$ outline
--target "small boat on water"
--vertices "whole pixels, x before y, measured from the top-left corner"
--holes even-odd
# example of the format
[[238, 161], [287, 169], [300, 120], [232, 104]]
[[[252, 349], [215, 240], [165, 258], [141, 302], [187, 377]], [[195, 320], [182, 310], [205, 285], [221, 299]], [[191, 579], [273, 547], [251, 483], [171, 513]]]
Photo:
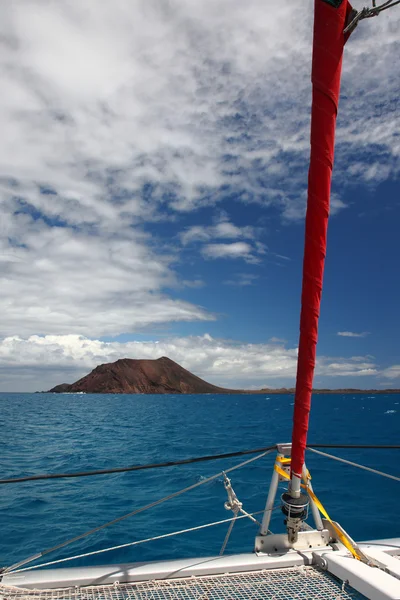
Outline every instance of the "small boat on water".
[[[400, 1], [389, 0], [359, 12], [354, 11], [347, 0], [315, 0], [312, 78], [313, 90], [308, 202], [307, 207], [300, 336], [292, 442], [252, 451], [232, 453], [226, 456], [256, 454], [237, 465], [158, 500], [63, 543], [0, 570], [0, 600], [106, 600], [144, 599], [162, 600], [195, 598], [199, 600], [304, 599], [333, 599], [368, 598], [372, 600], [400, 599], [400, 524], [391, 539], [355, 542], [339, 523], [332, 520], [316, 494], [305, 461], [306, 450], [400, 482], [400, 477], [351, 462], [307, 445], [307, 435], [316, 352], [319, 313], [325, 256], [336, 119], [338, 105], [343, 48], [348, 38], [360, 20], [377, 15]], [[226, 508], [234, 514], [231, 518], [122, 545], [31, 566], [40, 558], [109, 525], [149, 509], [222, 476], [227, 494]], [[223, 523], [230, 523], [219, 555], [190, 559], [72, 568], [53, 567], [70, 560], [161, 539]], [[225, 556], [225, 549], [235, 522], [244, 518], [256, 521], [256, 514], [247, 514], [236, 494], [228, 474], [272, 452], [277, 452], [265, 508], [260, 518], [258, 534], [248, 553]], [[269, 529], [272, 511], [281, 509], [286, 531], [273, 535]], [[112, 472], [166, 466], [172, 463], [103, 471]], [[287, 490], [278, 498], [278, 482], [288, 482]], [[45, 478], [38, 476], [19, 480]], [[208, 460], [218, 456], [192, 460]], [[72, 476], [66, 474], [47, 478]], [[313, 526], [307, 523], [310, 516]]]

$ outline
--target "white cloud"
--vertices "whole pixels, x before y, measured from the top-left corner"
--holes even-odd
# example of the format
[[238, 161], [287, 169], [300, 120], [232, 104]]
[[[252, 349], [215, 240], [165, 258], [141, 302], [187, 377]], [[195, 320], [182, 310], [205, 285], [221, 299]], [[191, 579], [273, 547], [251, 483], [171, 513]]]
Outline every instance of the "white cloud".
[[[1, 8], [3, 29], [1, 123], [3, 144], [0, 156], [1, 174], [9, 181], [15, 179], [22, 196], [39, 209], [72, 220], [107, 223], [119, 212], [135, 218], [151, 213], [166, 201], [176, 210], [189, 210], [196, 206], [214, 203], [234, 190], [237, 199], [281, 206], [289, 218], [297, 218], [298, 192], [306, 183], [305, 165], [309, 149], [309, 117], [312, 2], [299, 6], [288, 0], [273, 4], [265, 17], [265, 4], [259, 0], [218, 0], [173, 0], [165, 6], [154, 0], [119, 0], [111, 5], [87, 1], [78, 5], [71, 1], [44, 4], [33, 0], [22, 1], [15, 6], [4, 3]], [[395, 53], [399, 15], [394, 10], [369, 23], [362, 23], [347, 46], [338, 135], [337, 170], [345, 172], [352, 166], [347, 157], [373, 144], [375, 163], [391, 166], [386, 175], [398, 173], [400, 147], [396, 135], [400, 119], [396, 111], [398, 66], [391, 58]], [[371, 180], [373, 167], [367, 159], [360, 162], [368, 168], [351, 173], [351, 179]], [[55, 190], [58, 194], [50, 200], [39, 193], [38, 183]], [[119, 196], [118, 206], [108, 207], [112, 190]], [[145, 183], [152, 183], [145, 199], [142, 193]], [[79, 199], [79, 216], [71, 207]]]
[[13, 247], [13, 262], [0, 262], [1, 291], [0, 300], [0, 313], [7, 316], [1, 320], [0, 335], [11, 335], [17, 332], [23, 336], [40, 332], [62, 334], [73, 332], [93, 336], [116, 335], [122, 332], [137, 331], [151, 324], [173, 321], [205, 320], [215, 318], [203, 309], [186, 302], [169, 298], [161, 291], [164, 286], [175, 284], [176, 278], [170, 267], [171, 256], [157, 256], [146, 244], [146, 237], [137, 230], [131, 231], [121, 228], [120, 235], [108, 234], [99, 235], [58, 227], [50, 227], [25, 215], [21, 215], [13, 221], [12, 233], [16, 236], [20, 235], [25, 245]]
[[243, 286], [249, 286], [254, 285], [258, 277], [257, 275], [249, 273], [237, 273], [233, 279], [231, 279], [223, 281], [224, 285]]
[[254, 255], [255, 249], [249, 243], [243, 242], [236, 242], [232, 243], [222, 243], [208, 244], [203, 247], [201, 251], [204, 257], [210, 259], [218, 259], [222, 258], [235, 259], [243, 259], [249, 263], [258, 263], [260, 259]]
[[337, 376], [342, 377], [349, 376], [353, 377], [377, 375], [379, 371], [374, 363], [368, 361], [361, 363], [356, 359], [342, 359], [336, 362], [330, 362], [326, 359], [322, 359], [321, 367], [318, 371], [318, 373], [335, 377]]
[[[148, 342], [137, 341], [125, 342], [105, 342], [76, 335], [56, 336], [32, 336], [25, 338], [11, 336], [0, 341], [0, 371], [6, 375], [2, 385], [7, 386], [7, 378], [12, 384], [11, 389], [46, 389], [58, 383], [75, 381], [100, 363], [111, 362], [123, 357], [156, 359], [162, 356], [167, 356], [201, 377], [213, 383], [233, 388], [249, 388], [254, 385], [276, 387], [294, 385], [297, 363], [297, 348], [286, 348], [284, 342], [271, 341], [265, 344], [249, 344], [217, 339], [206, 335], [164, 339]], [[345, 376], [370, 376], [377, 373], [376, 365], [362, 357], [340, 358], [319, 357], [315, 373], [330, 379], [335, 387], [335, 378]]]
[[[213, 226], [194, 226], [187, 228], [180, 236], [181, 242], [184, 246], [198, 242], [204, 244], [201, 248], [201, 253], [204, 257], [209, 259], [224, 258], [241, 258], [250, 263], [259, 263], [258, 255], [266, 254], [267, 248], [263, 243], [254, 238], [260, 233], [260, 228], [248, 226], [239, 227], [233, 224], [225, 214], [222, 214]], [[249, 240], [252, 242], [205, 243], [221, 239], [244, 239]], [[234, 285], [249, 285], [253, 276], [249, 275], [241, 278], [241, 283], [235, 282]]]
[[206, 285], [204, 281], [200, 279], [196, 279], [192, 280], [184, 280], [182, 281], [182, 285], [189, 288], [201, 288], [205, 286]]
[[[310, 67], [313, 5], [283, 0], [267, 8], [263, 0], [175, 0], [165, 3], [154, 0], [95, 2], [24, 0], [0, 3], [0, 212], [1, 334], [78, 333], [95, 336], [131, 331], [154, 322], [213, 318], [199, 307], [165, 296], [164, 288], [175, 283], [171, 257], [161, 256], [141, 230], [142, 224], [228, 199], [238, 202], [255, 202], [278, 208], [286, 220], [297, 220], [303, 215], [309, 140]], [[398, 29], [400, 11], [393, 10], [360, 25], [346, 48], [337, 141], [335, 181], [372, 184], [400, 173], [400, 114], [398, 108]], [[205, 257], [240, 257], [255, 263], [262, 247], [253, 244], [251, 229], [224, 221], [213, 226], [215, 239], [234, 239], [233, 243], [217, 244], [203, 237]], [[340, 209], [339, 195], [332, 208]]]
[[193, 242], [203, 242], [208, 241], [212, 237], [208, 227], [202, 226], [192, 226], [184, 231], [181, 235], [181, 241], [183, 245], [186, 245]]
[[364, 332], [358, 333], [347, 331], [340, 331], [342, 332], [337, 332], [337, 335], [342, 337], [361, 338], [365, 337], [370, 334], [368, 333], [370, 332]]
[[390, 379], [400, 379], [400, 365], [394, 365], [382, 370], [380, 374], [385, 378]]
[[188, 228], [181, 234], [180, 238], [183, 245], [195, 242], [205, 242], [216, 239], [254, 239], [258, 231], [255, 227], [247, 226], [241, 227], [234, 225], [225, 215], [212, 226], [193, 226]]

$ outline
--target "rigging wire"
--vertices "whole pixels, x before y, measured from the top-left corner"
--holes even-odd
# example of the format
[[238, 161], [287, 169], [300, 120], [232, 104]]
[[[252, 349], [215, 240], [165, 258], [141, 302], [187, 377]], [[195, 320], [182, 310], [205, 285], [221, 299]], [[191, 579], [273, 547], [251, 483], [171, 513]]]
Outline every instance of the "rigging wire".
[[376, 2], [377, 1], [373, 0], [373, 8], [369, 10], [375, 14], [368, 15], [370, 16], [374, 16], [379, 14], [379, 13], [400, 3], [400, 0], [392, 1], [394, 0], [389, 0], [383, 3], [382, 5], [376, 6]]
[[320, 455], [345, 464], [364, 470], [371, 472], [396, 481], [400, 482], [400, 477], [396, 476], [362, 465], [327, 453], [317, 450], [313, 448], [309, 448], [310, 451]]
[[[278, 446], [272, 445], [266, 447], [220, 454], [196, 457], [180, 460], [129, 466], [89, 471], [85, 471], [68, 473], [42, 474], [11, 478], [0, 479], [0, 484], [9, 484], [53, 479], [85, 477], [144, 470], [170, 467], [216, 460], [237, 457], [271, 451]], [[400, 445], [349, 444], [310, 444], [306, 448], [347, 449], [366, 449], [389, 450], [400, 449]]]
[[[64, 562], [75, 560], [111, 551], [134, 546], [153, 541], [167, 538], [211, 527], [241, 519], [248, 518], [253, 519], [254, 515], [263, 514], [265, 509], [251, 513], [247, 513], [243, 515], [229, 518], [193, 527], [148, 538], [101, 549], [73, 556], [59, 559], [20, 569], [11, 572], [14, 574], [32, 570], [57, 564]], [[273, 510], [279, 509], [280, 505], [273, 507]]]
[[19, 483], [23, 482], [50, 479], [85, 477], [91, 476], [143, 470], [170, 467], [214, 460], [227, 458], [231, 458], [271, 451], [276, 448], [276, 445], [269, 446], [250, 450], [238, 451], [222, 454], [210, 455], [166, 462], [141, 465], [135, 465], [127, 467], [120, 467], [90, 471], [75, 472], [71, 473], [49, 474], [41, 474], [16, 478], [0, 479], [0, 484]]
[[[113, 520], [36, 554], [31, 556], [0, 571], [3, 574], [19, 571], [21, 567], [61, 548], [132, 516], [138, 514], [207, 483], [230, 472], [264, 457], [278, 447], [275, 445], [264, 448], [262, 453], [245, 461], [189, 486]], [[400, 449], [400, 445], [346, 444], [314, 444], [306, 446], [310, 451], [319, 455], [395, 480], [400, 482], [400, 477], [395, 476], [321, 451], [316, 448], [378, 449], [383, 449], [387, 450]], [[211, 460], [259, 452], [259, 450], [246, 450], [240, 452], [201, 457], [168, 463], [161, 463], [153, 465], [144, 465], [117, 470], [119, 471], [161, 467]], [[242, 510], [242, 516], [235, 515], [233, 519], [220, 521], [231, 523], [223, 545], [224, 550], [236, 518], [247, 517], [254, 521], [253, 516]], [[80, 557], [145, 542], [161, 538], [156, 537], [112, 548], [85, 554]], [[104, 470], [100, 472], [85, 472], [86, 476], [90, 474], [104, 474], [108, 472], [117, 472], [113, 470]], [[79, 473], [64, 475], [50, 475], [49, 478], [71, 476], [79, 476]], [[68, 558], [46, 563], [46, 566], [73, 559]], [[23, 569], [27, 570], [45, 565], [41, 564], [36, 566]], [[189, 530], [183, 530], [176, 534], [194, 530], [198, 528], [193, 528]], [[48, 476], [34, 476], [38, 478], [48, 478]], [[164, 534], [166, 538], [175, 534]], [[211, 525], [198, 526], [200, 529]], [[8, 480], [15, 483], [15, 480]]]
[[274, 446], [268, 450], [234, 466], [219, 472], [207, 478], [146, 505], [136, 509], [126, 514], [74, 537], [54, 546], [35, 554], [4, 569], [1, 574], [9, 573], [24, 565], [34, 561], [50, 553], [60, 549], [74, 542], [84, 538], [90, 535], [137, 514], [141, 513], [149, 509], [159, 505], [169, 500], [177, 497], [200, 486], [210, 482], [222, 476], [225, 471], [226, 474], [262, 458], [274, 449]]
[[377, 16], [382, 12], [399, 4], [400, 4], [400, 0], [387, 0], [381, 4], [377, 6], [376, 4], [376, 0], [372, 0], [372, 7], [370, 8], [365, 7], [359, 11], [354, 10], [350, 18], [351, 19], [344, 30], [345, 34], [350, 32], [354, 30], [360, 20]]

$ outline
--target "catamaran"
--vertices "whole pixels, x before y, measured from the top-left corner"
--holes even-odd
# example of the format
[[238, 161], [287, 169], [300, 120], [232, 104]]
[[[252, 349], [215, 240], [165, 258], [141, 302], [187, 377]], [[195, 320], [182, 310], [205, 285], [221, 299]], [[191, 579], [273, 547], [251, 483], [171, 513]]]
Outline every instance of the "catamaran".
[[[367, 598], [375, 600], [400, 599], [400, 537], [356, 543], [338, 522], [332, 520], [315, 493], [305, 461], [306, 450], [400, 481], [399, 477], [360, 465], [307, 446], [307, 435], [316, 353], [318, 326], [324, 267], [336, 120], [344, 45], [360, 20], [377, 15], [400, 2], [392, 0], [359, 11], [353, 10], [348, 0], [315, 0], [312, 75], [311, 151], [306, 221], [301, 318], [292, 441], [261, 449], [241, 463], [82, 534], [0, 570], [0, 600], [111, 600], [146, 599], [162, 600], [195, 598], [199, 600], [297, 599], [334, 599]], [[233, 513], [232, 518], [146, 539], [35, 565], [31, 564], [44, 556], [105, 527], [161, 504], [222, 476], [227, 494], [225, 507]], [[191, 559], [71, 568], [53, 566], [67, 561], [217, 525], [222, 522], [230, 523], [219, 555]], [[245, 511], [235, 492], [228, 474], [275, 451], [276, 455], [269, 491], [252, 552], [232, 555], [223, 554], [234, 525], [238, 519], [247, 518], [257, 522], [254, 515]], [[152, 466], [147, 465], [87, 473], [24, 477], [17, 481], [135, 470]], [[272, 512], [278, 507], [282, 511], [286, 532], [273, 534], [269, 530]], [[288, 483], [287, 490], [277, 500], [278, 484], [283, 481]], [[220, 456], [174, 462], [177, 464], [222, 457]], [[250, 451], [230, 453], [230, 457], [252, 453]], [[313, 528], [307, 522], [310, 513], [313, 520]]]

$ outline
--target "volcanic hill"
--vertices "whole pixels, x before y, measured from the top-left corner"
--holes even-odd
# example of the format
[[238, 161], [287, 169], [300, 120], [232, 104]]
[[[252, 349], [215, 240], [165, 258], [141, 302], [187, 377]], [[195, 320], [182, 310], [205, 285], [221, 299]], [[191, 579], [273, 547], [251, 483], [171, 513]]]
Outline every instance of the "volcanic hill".
[[162, 357], [155, 360], [140, 360], [124, 358], [112, 363], [108, 363], [97, 366], [93, 371], [81, 379], [72, 384], [61, 384], [53, 388], [48, 392], [69, 393], [84, 392], [88, 393], [165, 394], [191, 394], [214, 393], [234, 393], [238, 390], [224, 389], [213, 385], [196, 376], [167, 357]]

